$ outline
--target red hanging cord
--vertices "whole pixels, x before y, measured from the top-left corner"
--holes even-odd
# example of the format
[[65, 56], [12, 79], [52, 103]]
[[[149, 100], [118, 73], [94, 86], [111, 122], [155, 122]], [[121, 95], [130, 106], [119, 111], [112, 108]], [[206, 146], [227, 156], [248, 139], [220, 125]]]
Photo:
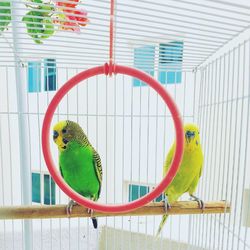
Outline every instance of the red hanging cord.
[[110, 40], [109, 57], [109, 75], [111, 76], [113, 72], [113, 39], [114, 29], [113, 25], [114, 21], [114, 0], [111, 0], [110, 11]]

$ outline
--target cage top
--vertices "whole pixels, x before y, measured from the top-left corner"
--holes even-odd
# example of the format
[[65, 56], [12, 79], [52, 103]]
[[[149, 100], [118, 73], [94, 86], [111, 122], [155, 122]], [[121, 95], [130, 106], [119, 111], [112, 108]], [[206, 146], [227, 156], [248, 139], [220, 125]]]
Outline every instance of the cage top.
[[[116, 0], [115, 35], [115, 62], [123, 65], [134, 66], [138, 60], [135, 51], [140, 54], [140, 59], [149, 71], [151, 67], [158, 68], [167, 64], [178, 68], [181, 63], [183, 70], [191, 70], [197, 67], [236, 36], [248, 28], [250, 23], [250, 2], [246, 0], [240, 0], [236, 2], [232, 0], [204, 0], [200, 1], [192, 0], [159, 0], [155, 1], [143, 0], [139, 1], [133, 0]], [[12, 0], [11, 5], [11, 22], [7, 29], [0, 33], [0, 65], [12, 64], [16, 61], [24, 62], [41, 60], [45, 58], [56, 58], [57, 64], [85, 68], [102, 64], [108, 60], [109, 50], [109, 12], [110, 2], [106, 0], [89, 0], [79, 1], [78, 6], [59, 8], [54, 1], [30, 1]], [[37, 24], [36, 32], [39, 36], [45, 30], [57, 30], [50, 37], [43, 39], [41, 44], [37, 44], [27, 32], [27, 24]], [[74, 8], [86, 10], [88, 20], [86, 26], [80, 26], [84, 23], [83, 12], [74, 12]], [[79, 30], [59, 30], [62, 26], [67, 27], [78, 25]], [[71, 18], [69, 23], [65, 22], [65, 10], [71, 11]], [[55, 8], [46, 13], [44, 6]], [[47, 26], [41, 26], [40, 19], [44, 22]], [[24, 16], [28, 17], [26, 23], [22, 20]], [[0, 12], [0, 17], [8, 14]], [[50, 17], [54, 23], [50, 27]], [[5, 10], [9, 7], [0, 7]]]

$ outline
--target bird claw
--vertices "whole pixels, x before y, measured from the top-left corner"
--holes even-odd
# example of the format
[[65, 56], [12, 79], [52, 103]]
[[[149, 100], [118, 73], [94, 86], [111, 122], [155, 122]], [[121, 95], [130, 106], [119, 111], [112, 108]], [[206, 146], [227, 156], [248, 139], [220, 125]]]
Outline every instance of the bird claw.
[[168, 201], [168, 199], [166, 195], [163, 201], [164, 203], [164, 207], [165, 213], [168, 213], [168, 210], [171, 209], [171, 205], [170, 204]]
[[90, 216], [92, 219], [93, 217], [94, 210], [89, 208], [88, 207], [87, 213], [91, 215]]
[[75, 201], [71, 200], [70, 200], [66, 208], [66, 210], [68, 218], [70, 218], [70, 216], [72, 212], [73, 206], [77, 205], [77, 203]]
[[191, 199], [193, 198], [193, 200], [198, 202], [199, 208], [202, 209], [203, 212], [205, 208], [205, 205], [203, 201], [197, 197], [193, 195], [190, 195]]

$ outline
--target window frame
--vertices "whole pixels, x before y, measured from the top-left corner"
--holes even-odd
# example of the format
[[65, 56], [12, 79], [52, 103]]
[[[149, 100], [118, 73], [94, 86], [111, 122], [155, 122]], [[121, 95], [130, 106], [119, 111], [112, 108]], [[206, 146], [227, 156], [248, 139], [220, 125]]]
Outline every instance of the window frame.
[[[176, 41], [171, 41], [167, 43], [159, 43], [158, 48], [158, 69], [157, 80], [162, 84], [166, 84], [170, 85], [175, 84], [181, 84], [182, 82], [182, 71], [183, 54], [184, 42], [182, 41], [174, 40]], [[168, 61], [164, 62], [164, 59], [160, 53], [165, 54], [167, 52], [167, 56]], [[171, 70], [171, 66], [175, 65], [174, 66]], [[173, 74], [173, 76], [170, 75]], [[162, 79], [165, 78], [165, 80]]]
[[[141, 182], [125, 180], [123, 184], [123, 194], [124, 196], [122, 197], [125, 197], [126, 201], [130, 201], [130, 197], [129, 196], [130, 194], [129, 185], [132, 185], [145, 186], [149, 188], [149, 191], [147, 192], [151, 192], [156, 186], [156, 184], [150, 183]], [[156, 200], [160, 197], [160, 196], [156, 198], [152, 201], [154, 202], [158, 202]], [[160, 195], [163, 196], [163, 193]], [[131, 201], [133, 201], [132, 199]]]
[[[155, 64], [156, 50], [156, 46], [154, 45], [146, 45], [142, 46], [134, 48], [133, 55], [134, 63], [134, 67], [145, 72], [149, 74], [153, 77], [155, 76]], [[142, 81], [138, 79], [133, 77], [133, 87], [147, 86], [148, 85], [142, 82]], [[143, 58], [146, 50], [150, 51], [148, 52], [147, 53], [149, 54], [149, 58], [150, 59], [146, 58], [148, 60], [152, 59], [152, 62], [148, 62], [144, 64]], [[152, 55], [150, 55], [151, 51], [152, 53]]]
[[[29, 61], [27, 64], [27, 91], [29, 94], [36, 93], [41, 93], [45, 92], [56, 91], [58, 87], [58, 85], [57, 80], [58, 82], [57, 68], [56, 59], [54, 58], [46, 58], [42, 61]], [[35, 71], [35, 73], [31, 73], [33, 68]], [[50, 79], [54, 80], [52, 81], [54, 82], [50, 82]], [[34, 84], [37, 83], [37, 85]]]
[[[157, 78], [160, 83], [164, 85], [166, 84], [170, 85], [177, 84], [182, 84], [182, 74], [183, 70], [182, 67], [183, 59], [184, 41], [178, 40], [173, 40], [168, 42], [162, 43], [157, 43], [147, 44], [139, 47], [135, 47], [133, 51], [134, 67], [139, 69], [149, 74], [153, 77]], [[135, 78], [132, 78], [133, 87], [147, 86], [148, 85]], [[153, 57], [148, 52], [147, 60], [150, 60], [144, 64], [143, 58], [144, 54], [147, 54], [146, 49], [150, 50], [151, 48], [153, 51]], [[161, 53], [166, 55], [166, 62], [164, 62], [164, 57], [163, 59]]]
[[[52, 91], [56, 91], [57, 89], [57, 72], [56, 59], [52, 58], [46, 58], [43, 63], [44, 65], [44, 72], [43, 70], [44, 78], [44, 91], [47, 92]], [[50, 82], [51, 78], [53, 81], [54, 82]], [[52, 85], [52, 89], [51, 87]]]
[[[57, 187], [58, 186], [54, 185], [54, 203], [52, 202], [49, 203], [51, 204], [47, 204], [43, 201], [45, 200], [44, 185], [44, 176], [46, 175], [50, 176], [51, 180], [55, 183], [53, 180], [53, 179], [49, 173], [50, 172], [45, 171], [33, 170], [31, 171], [31, 175], [34, 173], [35, 174], [40, 174], [40, 202], [34, 202], [32, 196], [32, 203], [38, 204], [51, 205], [55, 205], [57, 202], [56, 197], [56, 193]], [[31, 187], [33, 192], [33, 186], [31, 182]], [[52, 194], [50, 189], [50, 196], [50, 198]], [[49, 199], [52, 200], [53, 200], [53, 197]], [[31, 176], [31, 180], [32, 180], [32, 176]]]
[[[40, 61], [29, 61], [27, 67], [27, 92], [30, 93], [38, 93], [42, 91], [42, 70], [42, 66]], [[38, 83], [36, 84], [33, 83]], [[35, 72], [32, 72], [33, 71]]]

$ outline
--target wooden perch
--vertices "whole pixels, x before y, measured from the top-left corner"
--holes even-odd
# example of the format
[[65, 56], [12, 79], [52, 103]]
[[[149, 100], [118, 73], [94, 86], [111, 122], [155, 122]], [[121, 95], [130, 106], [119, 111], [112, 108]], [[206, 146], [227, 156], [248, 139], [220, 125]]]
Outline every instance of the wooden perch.
[[[31, 206], [8, 206], [0, 207], [0, 219], [36, 219], [59, 218], [67, 218], [66, 209], [66, 205], [33, 205]], [[230, 204], [224, 201], [213, 201], [205, 203], [205, 208], [203, 211], [198, 207], [198, 203], [194, 201], [180, 201], [171, 204], [171, 209], [169, 209], [168, 214], [172, 215], [193, 214], [201, 214], [224, 213], [230, 213]], [[164, 214], [164, 206], [162, 202], [158, 202], [154, 203], [150, 203], [147, 205], [130, 212], [110, 214], [108, 213], [95, 212], [92, 214], [96, 217], [119, 216], [135, 216], [156, 215], [160, 215]], [[70, 217], [90, 217], [90, 214], [88, 213], [86, 208], [78, 205], [74, 206]]]

